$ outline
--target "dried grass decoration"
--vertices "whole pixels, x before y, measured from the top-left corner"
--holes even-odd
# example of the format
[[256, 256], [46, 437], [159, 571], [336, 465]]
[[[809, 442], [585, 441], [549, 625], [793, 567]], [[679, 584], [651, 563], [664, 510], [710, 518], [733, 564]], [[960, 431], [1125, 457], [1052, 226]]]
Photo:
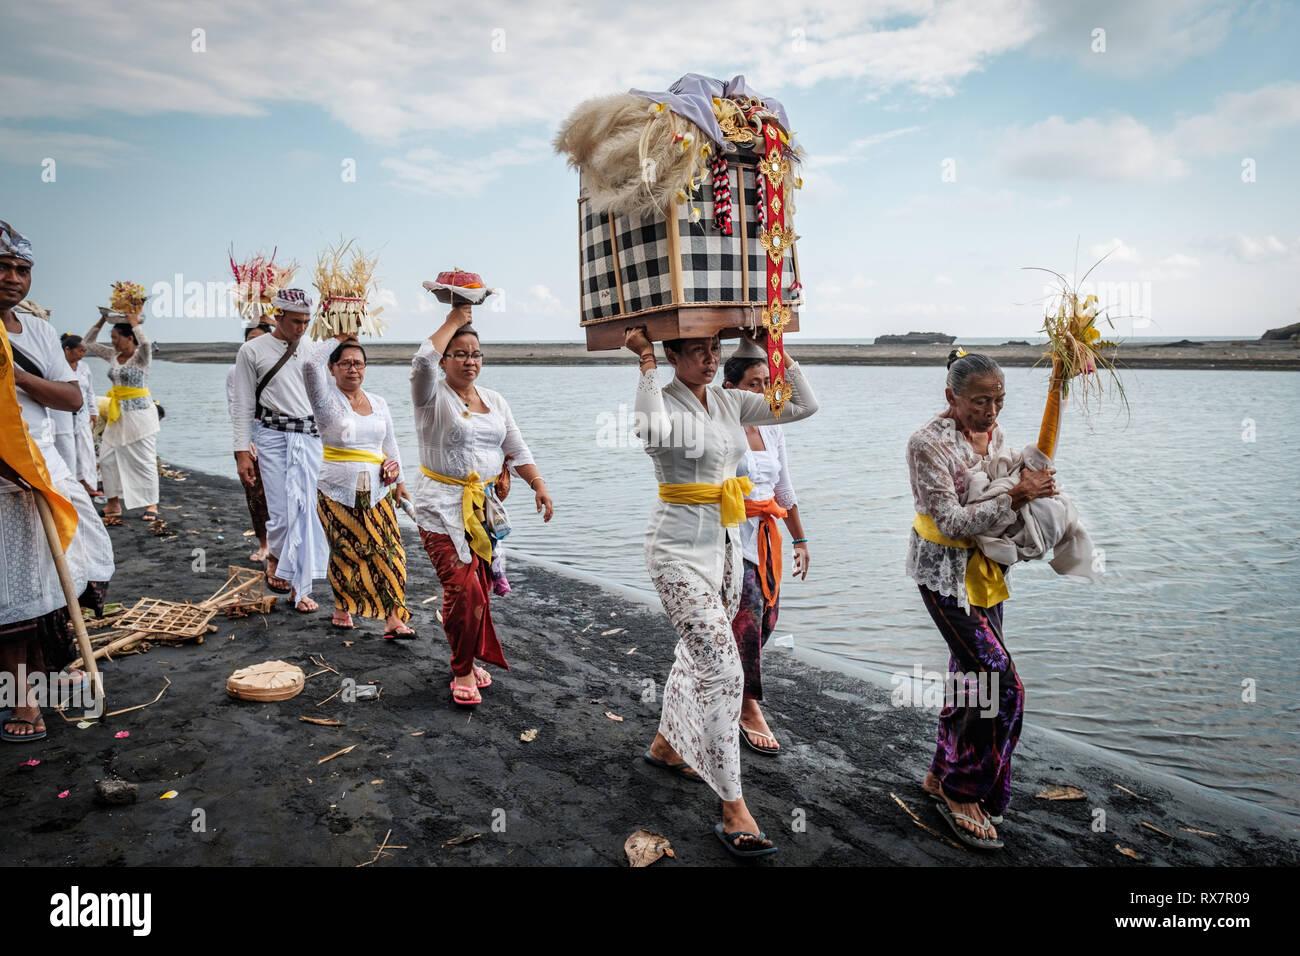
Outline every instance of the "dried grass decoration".
[[380, 335], [386, 324], [377, 318], [383, 308], [367, 309], [368, 296], [374, 290], [373, 275], [378, 259], [366, 257], [350, 240], [328, 248], [318, 257], [315, 283], [320, 299], [316, 320], [311, 329], [312, 338], [319, 341], [332, 337], [340, 333]]
[[141, 313], [145, 303], [149, 297], [144, 287], [138, 284], [127, 281], [120, 281], [112, 284], [112, 288], [109, 307], [112, 312], [122, 316], [132, 315]]
[[230, 696], [240, 699], [254, 701], [275, 701], [288, 699], [298, 695], [305, 685], [305, 673], [296, 666], [280, 660], [264, 662], [237, 670], [227, 679], [226, 690]]
[[269, 257], [259, 253], [240, 263], [233, 258], [233, 246], [228, 254], [235, 285], [231, 293], [239, 316], [251, 325], [274, 312], [272, 301], [276, 293], [288, 287], [299, 267], [293, 262], [283, 266], [274, 263], [275, 249]]
[[1036, 446], [1046, 457], [1054, 459], [1059, 436], [1060, 413], [1063, 402], [1069, 397], [1073, 380], [1077, 377], [1081, 380], [1078, 388], [1086, 410], [1090, 394], [1100, 401], [1104, 391], [1103, 371], [1108, 374], [1126, 408], [1127, 402], [1123, 386], [1115, 369], [1114, 355], [1119, 345], [1103, 338], [1098, 324], [1103, 319], [1112, 330], [1115, 324], [1104, 308], [1099, 308], [1097, 296], [1080, 294], [1079, 288], [1106, 257], [1102, 256], [1074, 286], [1062, 275], [1053, 270], [1036, 267], [1025, 267], [1053, 275], [1059, 282], [1059, 288], [1049, 295], [1043, 330], [1048, 339], [1047, 349], [1040, 361], [1051, 361], [1052, 371], [1048, 396]]
[[567, 119], [553, 141], [554, 150], [566, 156], [570, 165], [582, 172], [583, 182], [594, 211], [627, 216], [662, 216], [669, 202], [684, 203], [699, 187], [703, 168], [707, 165], [711, 150], [708, 139], [700, 128], [662, 104], [632, 94], [618, 94], [591, 99], [581, 103]]

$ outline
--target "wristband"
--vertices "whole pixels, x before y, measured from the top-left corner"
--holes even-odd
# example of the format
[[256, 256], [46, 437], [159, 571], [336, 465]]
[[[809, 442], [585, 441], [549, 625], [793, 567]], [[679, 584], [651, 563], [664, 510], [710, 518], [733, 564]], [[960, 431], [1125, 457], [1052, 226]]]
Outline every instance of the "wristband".
[[538, 474], [529, 484], [530, 490], [534, 490], [534, 483], [538, 481], [543, 481], [544, 484], [544, 478]]
[[800, 538], [798, 539], [793, 539], [792, 544], [795, 545], [807, 543], [809, 539], [805, 538]]

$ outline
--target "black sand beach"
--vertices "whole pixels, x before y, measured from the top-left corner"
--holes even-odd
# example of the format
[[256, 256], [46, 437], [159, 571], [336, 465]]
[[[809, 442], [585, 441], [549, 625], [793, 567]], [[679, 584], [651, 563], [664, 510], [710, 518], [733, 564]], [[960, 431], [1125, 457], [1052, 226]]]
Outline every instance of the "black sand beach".
[[[510, 571], [514, 594], [493, 601], [494, 617], [513, 670], [499, 673], [472, 715], [449, 703], [446, 643], [434, 615], [440, 586], [406, 519], [410, 599], [418, 641], [383, 641], [378, 621], [348, 633], [329, 628], [329, 587], [318, 582], [319, 613], [300, 616], [282, 598], [268, 615], [226, 620], [201, 644], [155, 648], [104, 664], [109, 711], [150, 701], [171, 681], [158, 702], [81, 729], [50, 712], [46, 742], [0, 749], [0, 802], [8, 828], [0, 858], [4, 865], [85, 866], [303, 864], [351, 867], [372, 859], [388, 831], [393, 850], [374, 865], [626, 865], [623, 843], [639, 827], [667, 836], [676, 854], [655, 867], [731, 864], [711, 830], [719, 803], [703, 785], [671, 776], [639, 760], [658, 726], [658, 690], [671, 665], [675, 636], [661, 612], [517, 559]], [[984, 856], [954, 843], [919, 785], [934, 746], [934, 712], [891, 707], [887, 690], [807, 665], [783, 650], [765, 656], [766, 711], [785, 748], [778, 760], [743, 752], [745, 795], [757, 819], [782, 848], [770, 865], [945, 865], [1024, 866], [1295, 865], [1300, 862], [1297, 821], [1196, 786], [1115, 767], [1026, 725], [1017, 754], [1014, 801], [1001, 828], [1006, 850]], [[111, 531], [119, 564], [108, 599], [129, 605], [142, 596], [198, 601], [218, 589], [228, 564], [248, 566], [247, 512], [235, 479], [190, 473], [186, 481], [163, 480], [161, 512], [171, 536], [158, 537], [134, 514]], [[340, 689], [341, 678], [329, 672], [311, 678], [300, 696], [280, 703], [247, 703], [227, 697], [224, 681], [238, 667], [280, 657], [314, 673], [313, 655], [349, 678], [382, 686], [379, 700], [317, 704]], [[94, 781], [114, 777], [139, 785], [138, 803], [112, 808], [96, 805]], [[1085, 802], [1054, 802], [1034, 797], [1050, 783], [1081, 787]], [[341, 728], [301, 722], [300, 715], [338, 719]], [[205, 549], [206, 573], [192, 570], [194, 548]], [[1093, 830], [1097, 809], [1105, 810], [1105, 830]]]

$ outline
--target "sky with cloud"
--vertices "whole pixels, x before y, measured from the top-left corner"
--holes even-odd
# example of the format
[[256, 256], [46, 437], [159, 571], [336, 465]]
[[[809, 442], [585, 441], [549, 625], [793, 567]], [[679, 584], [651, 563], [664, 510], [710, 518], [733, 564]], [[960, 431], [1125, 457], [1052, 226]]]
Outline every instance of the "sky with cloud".
[[307, 284], [319, 250], [346, 237], [374, 255], [391, 338], [426, 335], [440, 313], [419, 282], [455, 265], [477, 270], [504, 295], [476, 324], [495, 340], [577, 340], [577, 176], [548, 145], [558, 125], [582, 99], [631, 88], [666, 89], [681, 73], [744, 74], [751, 87], [782, 100], [807, 157], [795, 217], [807, 302], [800, 335], [826, 340], [932, 328], [966, 336], [1031, 337], [1040, 325], [1045, 274], [1021, 269], [1039, 265], [1070, 275], [1109, 255], [1094, 277], [1116, 316], [1116, 335], [1253, 335], [1300, 318], [1300, 10], [1274, 0], [1104, 0], [1083, 4], [1030, 0], [852, 0], [820, 4], [479, 2], [473, 5], [334, 0], [310, 4], [144, 0], [127, 5], [51, 0], [4, 10], [5, 56], [0, 66], [0, 216], [31, 238], [38, 257], [32, 292], [62, 330], [84, 330], [116, 279], [180, 287], [150, 320], [158, 340], [237, 339], [238, 319], [184, 313], [184, 284], [228, 281], [226, 252], [278, 251], [303, 265], [298, 284]]

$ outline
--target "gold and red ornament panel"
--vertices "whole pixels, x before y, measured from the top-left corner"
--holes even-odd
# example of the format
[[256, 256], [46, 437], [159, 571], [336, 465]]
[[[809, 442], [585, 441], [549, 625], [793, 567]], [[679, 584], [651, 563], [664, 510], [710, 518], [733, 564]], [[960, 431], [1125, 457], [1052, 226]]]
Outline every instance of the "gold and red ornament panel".
[[787, 227], [787, 204], [783, 198], [792, 178], [790, 160], [782, 148], [786, 137], [778, 125], [770, 120], [763, 123], [763, 155], [758, 164], [757, 175], [760, 221], [764, 227], [759, 240], [766, 253], [766, 281], [767, 304], [762, 313], [762, 323], [767, 333], [767, 349], [770, 383], [764, 395], [777, 418], [793, 392], [785, 376], [786, 359], [783, 351], [782, 336], [792, 312], [781, 296], [784, 259], [795, 239], [793, 230]]

